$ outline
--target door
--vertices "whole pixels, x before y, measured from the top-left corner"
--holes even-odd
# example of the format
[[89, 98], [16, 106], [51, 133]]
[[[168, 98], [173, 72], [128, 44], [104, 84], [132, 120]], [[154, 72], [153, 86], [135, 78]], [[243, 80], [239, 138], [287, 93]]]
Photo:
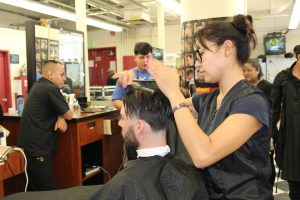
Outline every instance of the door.
[[9, 52], [7, 51], [0, 50], [0, 104], [2, 105], [3, 111], [3, 112], [7, 112], [9, 107], [11, 107], [11, 102], [12, 104], [11, 97], [11, 92], [10, 77], [10, 73], [9, 66], [10, 68], [9, 56]]
[[114, 47], [108, 47], [110, 48], [105, 48], [89, 49], [88, 53], [89, 57], [90, 69], [90, 85], [93, 86], [101, 86], [106, 85], [108, 76], [108, 70], [110, 69], [116, 72], [116, 67], [117, 69], [116, 62], [116, 48]]

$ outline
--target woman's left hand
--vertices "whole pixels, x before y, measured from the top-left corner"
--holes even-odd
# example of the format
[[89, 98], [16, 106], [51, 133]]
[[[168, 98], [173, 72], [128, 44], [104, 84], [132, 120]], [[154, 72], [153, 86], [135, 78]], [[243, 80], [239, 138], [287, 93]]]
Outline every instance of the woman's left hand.
[[157, 60], [152, 58], [153, 59], [149, 59], [148, 66], [148, 71], [154, 78], [157, 84], [160, 89], [169, 99], [177, 95], [181, 95], [180, 89], [179, 86], [179, 77], [176, 69], [174, 69], [169, 66], [164, 65], [163, 63]]

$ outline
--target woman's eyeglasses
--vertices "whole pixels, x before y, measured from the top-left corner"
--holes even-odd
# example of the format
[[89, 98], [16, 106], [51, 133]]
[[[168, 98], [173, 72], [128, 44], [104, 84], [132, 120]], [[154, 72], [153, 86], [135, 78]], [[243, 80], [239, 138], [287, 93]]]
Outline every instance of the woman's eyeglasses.
[[194, 59], [195, 57], [195, 64], [197, 62], [201, 63], [202, 61], [202, 56], [205, 50], [204, 48], [198, 48], [195, 52]]
[[[202, 62], [202, 56], [206, 49], [202, 47], [200, 48], [198, 48], [195, 52], [194, 58], [195, 60], [195, 65], [197, 62], [200, 63]], [[213, 45], [209, 45], [207, 49], [207, 50], [211, 51], [209, 48], [212, 46], [218, 45], [216, 44], [211, 44]]]

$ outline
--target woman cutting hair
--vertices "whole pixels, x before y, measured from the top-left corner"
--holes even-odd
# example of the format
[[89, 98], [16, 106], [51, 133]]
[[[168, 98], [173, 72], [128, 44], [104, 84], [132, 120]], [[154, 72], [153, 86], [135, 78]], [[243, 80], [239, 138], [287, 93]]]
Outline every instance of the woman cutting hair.
[[[250, 22], [242, 15], [236, 15], [232, 22], [214, 22], [205, 27], [196, 34], [199, 48], [196, 53], [196, 57], [205, 74], [205, 82], [214, 83], [219, 83], [219, 90], [205, 94], [196, 94], [190, 99], [185, 99], [180, 91], [178, 74], [175, 70], [156, 60], [150, 60], [148, 70], [155, 79], [159, 87], [171, 102], [177, 126], [181, 137], [196, 167], [204, 169], [206, 185], [211, 199], [260, 199], [265, 200], [274, 199], [272, 195], [272, 187], [268, 181], [271, 173], [271, 166], [269, 156], [269, 143], [271, 135], [269, 130], [271, 107], [270, 102], [261, 91], [247, 82], [244, 78], [242, 67], [248, 59], [250, 54], [250, 44], [256, 45], [255, 35]], [[193, 107], [198, 113], [198, 125], [195, 121], [188, 107]]]

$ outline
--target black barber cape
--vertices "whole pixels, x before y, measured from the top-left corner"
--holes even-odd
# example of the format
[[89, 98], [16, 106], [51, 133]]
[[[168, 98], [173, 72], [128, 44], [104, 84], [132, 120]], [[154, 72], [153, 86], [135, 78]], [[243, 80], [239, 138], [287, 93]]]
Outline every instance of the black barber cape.
[[115, 176], [96, 193], [91, 199], [94, 200], [150, 200], [209, 200], [203, 181], [201, 171], [187, 164], [180, 160], [174, 158], [172, 155], [169, 154], [164, 157], [157, 156], [141, 158], [127, 162], [124, 169]]
[[269, 155], [269, 143], [271, 135], [270, 127], [271, 119], [271, 103], [264, 93], [244, 80], [241, 80], [228, 92], [224, 98], [220, 108], [216, 111], [216, 102], [219, 90], [210, 93], [194, 95], [193, 102], [195, 109], [199, 112], [198, 123], [205, 133], [209, 135], [230, 115], [239, 113], [246, 114], [253, 116], [263, 124], [263, 127], [258, 131], [244, 144], [236, 151], [214, 164], [204, 169], [204, 178], [209, 195], [211, 200], [218, 199], [255, 200], [270, 200], [274, 199], [272, 193], [272, 187], [268, 181], [271, 174], [271, 165]]

